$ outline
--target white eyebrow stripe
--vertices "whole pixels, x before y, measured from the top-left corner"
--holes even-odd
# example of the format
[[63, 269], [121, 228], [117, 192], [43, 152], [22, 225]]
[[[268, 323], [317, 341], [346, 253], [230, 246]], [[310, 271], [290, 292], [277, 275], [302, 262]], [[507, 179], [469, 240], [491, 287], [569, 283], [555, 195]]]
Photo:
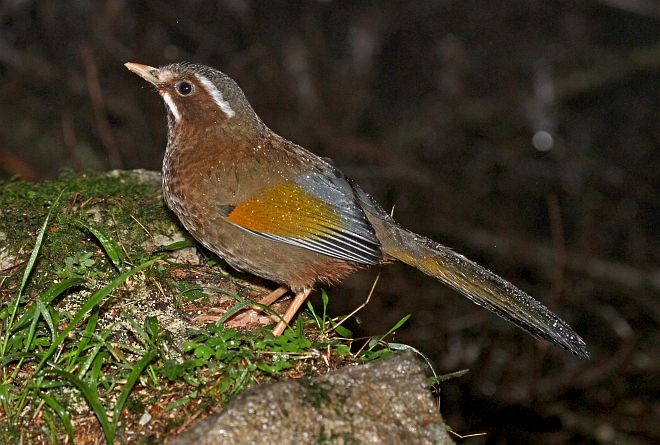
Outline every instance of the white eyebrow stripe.
[[207, 92], [213, 99], [220, 109], [226, 114], [228, 118], [232, 118], [235, 114], [234, 110], [231, 107], [227, 101], [223, 98], [222, 94], [209, 79], [204, 76], [200, 74], [196, 73], [195, 75], [198, 80]]
[[173, 80], [173, 73], [168, 69], [163, 69], [159, 70], [159, 79], [163, 82], [169, 82]]
[[180, 112], [179, 111], [171, 97], [169, 93], [165, 92], [162, 96], [167, 106], [173, 115], [174, 117], [176, 122], [178, 122], [181, 118]]

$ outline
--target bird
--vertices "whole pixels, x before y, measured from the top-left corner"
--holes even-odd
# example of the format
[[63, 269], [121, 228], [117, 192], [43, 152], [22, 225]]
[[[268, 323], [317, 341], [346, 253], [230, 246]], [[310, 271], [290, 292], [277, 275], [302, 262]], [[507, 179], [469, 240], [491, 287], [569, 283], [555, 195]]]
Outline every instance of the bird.
[[337, 284], [359, 269], [396, 262], [403, 262], [438, 280], [474, 302], [536, 337], [567, 350], [582, 358], [590, 357], [585, 342], [570, 326], [542, 304], [504, 279], [442, 244], [404, 228], [353, 180], [345, 176], [328, 158], [320, 157], [274, 132], [261, 120], [236, 82], [221, 71], [199, 64], [180, 62], [158, 67], [129, 62], [124, 66], [154, 86], [165, 103], [168, 132], [162, 170], [162, 188], [165, 201], [187, 231], [202, 245], [234, 268], [273, 281], [280, 286], [259, 301], [261, 307], [270, 305], [290, 291], [294, 298], [273, 330], [275, 336], [281, 335], [316, 286]]

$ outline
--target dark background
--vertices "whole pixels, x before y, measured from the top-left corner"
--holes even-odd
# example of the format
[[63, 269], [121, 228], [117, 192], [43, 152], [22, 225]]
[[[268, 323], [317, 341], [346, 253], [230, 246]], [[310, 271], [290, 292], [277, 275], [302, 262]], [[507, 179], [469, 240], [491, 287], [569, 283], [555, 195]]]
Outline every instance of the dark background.
[[[395, 338], [428, 354], [441, 374], [469, 367], [468, 375], [442, 384], [442, 410], [449, 424], [460, 434], [487, 432], [486, 437], [467, 439], [463, 443], [592, 443], [647, 444], [660, 440], [659, 374], [660, 212], [660, 6], [654, 0], [502, 1], [299, 2], [219, 0], [130, 2], [118, 0], [91, 2], [14, 0], [0, 2], [0, 179], [18, 175], [34, 181], [55, 177], [60, 169], [160, 168], [166, 138], [164, 105], [152, 89], [121, 65], [128, 60], [157, 66], [184, 59], [217, 67], [237, 79], [263, 120], [278, 133], [333, 161], [388, 208], [395, 205], [395, 215], [402, 224], [451, 246], [527, 290], [567, 320], [585, 338], [593, 357], [586, 362], [531, 338], [416, 271], [397, 265], [384, 268], [374, 299], [362, 313], [361, 335], [382, 333], [408, 312], [414, 316]], [[331, 310], [344, 314], [363, 300], [377, 271], [363, 272], [331, 292]]]

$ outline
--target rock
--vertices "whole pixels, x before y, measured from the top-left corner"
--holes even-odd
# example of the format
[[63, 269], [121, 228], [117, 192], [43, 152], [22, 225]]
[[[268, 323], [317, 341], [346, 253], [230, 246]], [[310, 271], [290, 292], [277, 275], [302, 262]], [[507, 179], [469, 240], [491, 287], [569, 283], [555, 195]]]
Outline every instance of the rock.
[[230, 403], [224, 411], [201, 421], [179, 436], [168, 441], [169, 445], [241, 444], [381, 444], [385, 443], [416, 444], [452, 444], [436, 404], [425, 385], [425, 375], [421, 363], [412, 353], [404, 352], [385, 360], [348, 368], [311, 379], [291, 380], [260, 386], [243, 393]]

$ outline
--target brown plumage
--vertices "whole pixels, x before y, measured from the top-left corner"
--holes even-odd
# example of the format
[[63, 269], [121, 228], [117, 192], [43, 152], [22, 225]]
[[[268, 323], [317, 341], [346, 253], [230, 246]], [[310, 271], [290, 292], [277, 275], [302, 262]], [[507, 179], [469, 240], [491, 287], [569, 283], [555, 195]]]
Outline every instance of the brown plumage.
[[153, 84], [165, 101], [168, 118], [168, 141], [163, 166], [163, 191], [167, 203], [187, 230], [202, 244], [234, 267], [279, 283], [281, 287], [261, 301], [269, 305], [289, 289], [297, 295], [273, 333], [280, 335], [316, 284], [335, 284], [360, 268], [399, 260], [410, 265], [450, 286], [468, 298], [537, 337], [545, 339], [582, 357], [588, 357], [585, 343], [569, 326], [540, 303], [498, 276], [442, 245], [402, 228], [365, 192], [327, 161], [272, 132], [258, 117], [236, 83], [223, 73], [205, 66], [181, 63], [158, 68], [127, 62], [126, 67]]

